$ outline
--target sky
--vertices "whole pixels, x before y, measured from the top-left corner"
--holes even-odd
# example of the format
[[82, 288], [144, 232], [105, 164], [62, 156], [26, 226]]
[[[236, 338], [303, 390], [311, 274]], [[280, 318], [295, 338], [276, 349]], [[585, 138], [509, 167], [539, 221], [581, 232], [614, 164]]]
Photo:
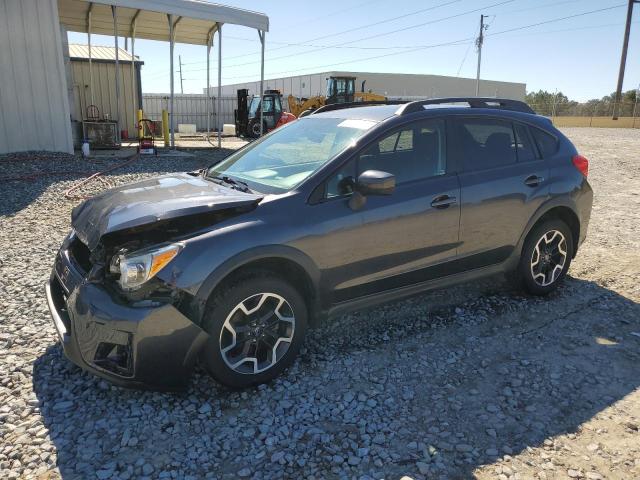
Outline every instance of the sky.
[[[369, 0], [277, 1], [219, 0], [226, 5], [262, 12], [269, 16], [270, 28], [266, 36], [265, 79], [335, 70], [370, 72], [432, 74], [476, 78], [477, 52], [473, 41], [478, 34], [481, 13], [488, 16], [483, 49], [481, 78], [526, 83], [528, 91], [561, 91], [571, 99], [582, 101], [610, 94], [616, 88], [626, 15], [626, 0]], [[260, 43], [255, 29], [225, 24], [222, 29], [222, 85], [260, 79]], [[144, 93], [169, 93], [169, 43], [137, 39], [135, 52], [143, 61], [142, 84]], [[206, 83], [206, 46], [176, 44], [174, 52], [176, 70], [174, 79], [176, 92], [180, 92], [179, 55], [183, 63], [184, 93], [202, 93]], [[638, 88], [640, 83], [640, 3], [634, 11], [623, 91]], [[211, 55], [211, 86], [217, 86], [217, 36]], [[92, 44], [114, 46], [114, 37], [92, 35]], [[86, 34], [69, 32], [70, 43], [88, 43]]]

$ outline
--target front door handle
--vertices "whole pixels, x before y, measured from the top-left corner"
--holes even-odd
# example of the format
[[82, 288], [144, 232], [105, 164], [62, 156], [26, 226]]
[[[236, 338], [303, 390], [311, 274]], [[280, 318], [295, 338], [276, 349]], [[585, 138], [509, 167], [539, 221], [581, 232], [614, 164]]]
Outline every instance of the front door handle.
[[528, 186], [533, 187], [535, 187], [541, 184], [544, 180], [544, 178], [540, 176], [538, 176], [534, 174], [535, 175], [531, 175], [525, 179], [524, 183]]
[[449, 207], [451, 205], [456, 203], [457, 201], [456, 197], [451, 196], [447, 195], [441, 195], [434, 198], [431, 203], [431, 206], [435, 208], [442, 209]]

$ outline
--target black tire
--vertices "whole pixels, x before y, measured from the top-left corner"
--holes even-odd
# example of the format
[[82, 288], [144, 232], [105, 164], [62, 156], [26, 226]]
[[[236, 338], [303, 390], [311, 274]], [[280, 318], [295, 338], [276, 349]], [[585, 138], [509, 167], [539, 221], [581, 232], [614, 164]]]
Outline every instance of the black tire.
[[[253, 138], [259, 138], [260, 136], [260, 122], [258, 121], [254, 121], [250, 123], [249, 128], [249, 135]], [[267, 133], [267, 127], [265, 122], [263, 125], [263, 134]]]
[[[574, 251], [573, 238], [571, 231], [566, 223], [558, 219], [549, 219], [535, 226], [526, 238], [517, 271], [517, 277], [522, 287], [529, 293], [534, 295], [543, 296], [548, 294], [555, 290], [565, 277], [570, 266]], [[541, 242], [541, 246], [545, 246], [548, 242], [542, 238], [550, 239], [556, 234], [552, 232], [559, 232], [564, 238], [564, 247], [560, 249], [566, 252], [562, 266], [558, 273], [552, 275], [553, 268], [560, 266], [561, 253], [551, 254], [547, 263], [549, 268], [544, 269], [547, 274], [538, 271], [535, 279], [534, 272], [540, 268], [535, 268], [531, 265], [535, 260], [535, 247]], [[538, 253], [538, 261], [543, 261]], [[558, 249], [551, 248], [554, 252]], [[547, 281], [551, 282], [544, 286]]]
[[[243, 388], [268, 382], [278, 376], [293, 363], [303, 343], [307, 325], [307, 308], [303, 297], [292, 285], [271, 273], [256, 271], [236, 278], [231, 285], [223, 289], [208, 302], [203, 324], [205, 330], [211, 335], [202, 352], [201, 360], [204, 367], [216, 381], [233, 388]], [[283, 297], [293, 313], [294, 325], [290, 342], [281, 342], [288, 347], [280, 358], [271, 366], [258, 373], [245, 373], [236, 371], [225, 360], [222, 344], [225, 336], [229, 336], [229, 331], [224, 326], [227, 318], [240, 304], [252, 297], [265, 293]], [[249, 361], [240, 367], [248, 367]]]

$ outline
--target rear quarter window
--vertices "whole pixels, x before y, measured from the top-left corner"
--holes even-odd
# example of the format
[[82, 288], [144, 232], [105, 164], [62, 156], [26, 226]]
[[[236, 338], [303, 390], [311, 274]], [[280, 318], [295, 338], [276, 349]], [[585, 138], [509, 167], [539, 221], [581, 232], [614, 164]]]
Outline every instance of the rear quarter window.
[[537, 160], [538, 158], [533, 142], [528, 130], [527, 126], [518, 123], [514, 123], [514, 129], [516, 136], [516, 146], [517, 158], [519, 162], [525, 162]]
[[531, 127], [530, 130], [538, 147], [539, 152], [543, 158], [549, 157], [556, 153], [558, 149], [558, 141], [556, 137], [540, 129], [535, 127]]

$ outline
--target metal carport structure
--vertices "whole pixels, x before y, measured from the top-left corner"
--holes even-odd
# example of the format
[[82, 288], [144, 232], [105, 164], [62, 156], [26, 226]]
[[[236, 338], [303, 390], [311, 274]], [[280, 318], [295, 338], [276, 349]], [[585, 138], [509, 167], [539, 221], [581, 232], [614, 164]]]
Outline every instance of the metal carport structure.
[[[58, 0], [59, 21], [70, 31], [88, 33], [89, 51], [91, 55], [91, 34], [114, 35], [117, 53], [119, 36], [131, 38], [133, 57], [136, 38], [165, 41], [169, 41], [170, 67], [170, 101], [169, 106], [171, 138], [171, 147], [175, 147], [174, 117], [173, 113], [174, 93], [174, 46], [176, 42], [207, 46], [207, 95], [209, 101], [210, 59], [210, 51], [213, 46], [214, 35], [218, 33], [218, 112], [220, 108], [222, 63], [221, 53], [222, 37], [222, 25], [227, 24], [234, 24], [256, 29], [261, 43], [261, 92], [264, 84], [264, 61], [265, 39], [269, 26], [269, 18], [264, 14], [207, 2], [202, 0]], [[119, 96], [119, 60], [116, 54], [116, 96]], [[217, 114], [218, 146], [221, 147], [221, 116]], [[209, 114], [207, 111], [207, 129], [210, 133]], [[120, 112], [117, 111], [117, 120], [120, 125]]]

